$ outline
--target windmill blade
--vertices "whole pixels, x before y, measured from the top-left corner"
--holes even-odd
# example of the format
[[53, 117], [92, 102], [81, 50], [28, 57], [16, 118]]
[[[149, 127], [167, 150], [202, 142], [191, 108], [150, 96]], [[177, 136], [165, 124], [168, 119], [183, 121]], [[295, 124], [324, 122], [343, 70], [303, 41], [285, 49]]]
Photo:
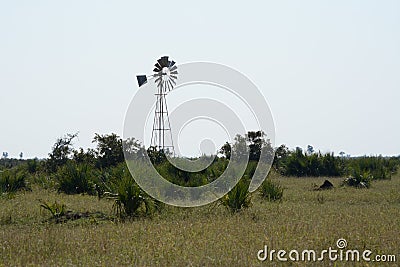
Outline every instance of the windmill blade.
[[161, 66], [162, 67], [168, 67], [168, 56], [164, 56], [162, 57], [157, 61]]
[[170, 78], [170, 80], [175, 86], [176, 84], [176, 83], [174, 79], [172, 78]]
[[162, 58], [161, 58], [157, 60], [158, 63], [157, 64], [161, 66], [162, 69], [163, 66], [162, 61], [163, 63]]
[[137, 79], [139, 87], [140, 87], [144, 84], [147, 83], [147, 76], [145, 75], [137, 75]]
[[176, 62], [174, 61], [169, 61], [169, 66], [168, 67], [170, 68], [175, 65]]
[[170, 74], [178, 74], [178, 71], [172, 71], [174, 72], [170, 72]]
[[154, 67], [153, 72], [160, 72], [161, 70], [157, 68], [155, 68]]
[[171, 78], [169, 81], [168, 79], [169, 84], [171, 88], [171, 90], [172, 90], [174, 86], [173, 87], [172, 80]]
[[153, 73], [152, 77], [158, 77], [164, 75], [160, 72], [158, 72], [154, 74]]
[[177, 79], [177, 76], [171, 75], [170, 76], [171, 78], [176, 79]]
[[173, 71], [177, 69], [177, 66], [174, 66], [170, 68], [170, 71]]
[[162, 70], [163, 67], [162, 66], [159, 62], [156, 62], [156, 64], [154, 64], [154, 68], [155, 66], [159, 71]]
[[169, 57], [168, 56], [164, 56], [162, 57], [163, 63], [163, 67], [168, 67], [169, 65]]
[[162, 80], [162, 76], [161, 76], [159, 77], [155, 80], [155, 82], [156, 84], [160, 83]]

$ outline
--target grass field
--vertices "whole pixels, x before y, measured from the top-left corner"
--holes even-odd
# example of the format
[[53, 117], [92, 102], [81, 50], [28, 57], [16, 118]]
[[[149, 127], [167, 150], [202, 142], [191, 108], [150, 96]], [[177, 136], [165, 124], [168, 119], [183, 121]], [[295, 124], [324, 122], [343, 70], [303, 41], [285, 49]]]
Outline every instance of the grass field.
[[[328, 178], [335, 185], [335, 189], [328, 191], [312, 191], [312, 183], [321, 184], [326, 178], [277, 178], [285, 189], [282, 203], [271, 203], [261, 199], [257, 194], [253, 195], [251, 207], [232, 216], [223, 206], [213, 204], [199, 208], [186, 208], [166, 207], [161, 214], [157, 214], [150, 218], [143, 218], [122, 222], [111, 220], [113, 203], [106, 199], [99, 200], [93, 196], [60, 194], [33, 186], [32, 191], [20, 192], [12, 197], [0, 196], [0, 266], [56, 266], [74, 265], [83, 266], [118, 266], [122, 265], [145, 266], [296, 266], [385, 266], [383, 263], [376, 264], [369, 262], [350, 263], [325, 261], [321, 263], [309, 262], [281, 263], [276, 260], [262, 262], [257, 259], [257, 252], [267, 245], [272, 249], [298, 250], [311, 249], [318, 251], [331, 247], [336, 248], [336, 241], [340, 238], [346, 239], [348, 244], [347, 249], [371, 250], [375, 254], [395, 254], [397, 263], [386, 263], [386, 266], [397, 266], [400, 262], [400, 176], [396, 175], [392, 179], [373, 182], [371, 189], [358, 189], [339, 186], [343, 178]], [[57, 224], [48, 219], [52, 216], [41, 207], [39, 201], [66, 203], [67, 208], [76, 212], [89, 212], [92, 216]]]

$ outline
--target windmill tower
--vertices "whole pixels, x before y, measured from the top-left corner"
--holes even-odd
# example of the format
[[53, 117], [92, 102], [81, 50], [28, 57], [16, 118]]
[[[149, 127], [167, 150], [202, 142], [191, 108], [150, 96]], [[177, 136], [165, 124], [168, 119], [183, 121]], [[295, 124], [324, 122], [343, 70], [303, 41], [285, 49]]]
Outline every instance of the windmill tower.
[[156, 104], [154, 118], [151, 141], [151, 146], [155, 148], [156, 150], [166, 152], [166, 153], [171, 152], [174, 154], [174, 150], [171, 129], [166, 99], [166, 94], [173, 89], [176, 84], [176, 82], [178, 71], [174, 61], [168, 59], [168, 56], [164, 56], [158, 59], [153, 70], [154, 74], [148, 76], [144, 75], [138, 75], [137, 80], [140, 88], [144, 84], [153, 79], [157, 86], [156, 99]]

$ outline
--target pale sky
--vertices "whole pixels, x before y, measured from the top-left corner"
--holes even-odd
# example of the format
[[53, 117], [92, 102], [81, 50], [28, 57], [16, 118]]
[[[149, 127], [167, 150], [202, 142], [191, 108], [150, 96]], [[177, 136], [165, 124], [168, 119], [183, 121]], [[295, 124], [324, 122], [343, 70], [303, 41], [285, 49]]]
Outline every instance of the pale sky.
[[228, 65], [247, 75], [260, 89], [269, 103], [276, 125], [276, 144], [285, 144], [292, 148], [299, 146], [304, 148], [309, 144], [323, 151], [345, 152], [354, 155], [375, 154], [400, 155], [400, 104], [400, 1], [394, 1], [207, 1], [39, 1], [0, 1], [0, 105], [2, 112], [0, 119], [0, 152], [7, 151], [14, 158], [22, 151], [26, 157], [46, 157], [57, 137], [67, 133], [80, 132], [76, 147], [90, 147], [95, 133], [104, 134], [114, 132], [122, 136], [124, 117], [130, 101], [137, 90], [135, 75], [151, 71], [155, 60], [167, 54], [177, 62], [208, 61]]

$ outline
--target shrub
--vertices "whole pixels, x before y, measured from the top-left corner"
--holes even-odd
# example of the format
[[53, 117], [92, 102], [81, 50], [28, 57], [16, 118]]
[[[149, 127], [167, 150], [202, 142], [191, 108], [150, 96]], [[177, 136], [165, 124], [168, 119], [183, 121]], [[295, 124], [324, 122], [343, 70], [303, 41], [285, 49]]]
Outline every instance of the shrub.
[[22, 189], [29, 189], [26, 182], [26, 176], [27, 176], [25, 172], [12, 170], [5, 170], [7, 171], [0, 172], [0, 193], [10, 193], [15, 192]]
[[228, 209], [231, 213], [235, 213], [245, 208], [248, 208], [251, 204], [251, 196], [249, 190], [248, 192], [249, 182], [247, 179], [241, 179], [233, 189], [227, 194], [220, 199], [220, 203]]
[[372, 180], [390, 179], [392, 174], [396, 172], [398, 164], [394, 158], [387, 158], [380, 156], [371, 156], [369, 157], [366, 156], [362, 157], [354, 158], [349, 160], [349, 168], [351, 176], [356, 169], [360, 174], [366, 173], [370, 174]]
[[372, 177], [369, 172], [362, 172], [362, 173], [358, 170], [353, 170], [352, 175], [348, 178], [347, 178], [343, 181], [342, 186], [350, 186], [358, 188], [370, 188], [371, 184]]
[[33, 159], [28, 159], [27, 162], [27, 169], [30, 174], [32, 174], [36, 172], [37, 172], [39, 166], [39, 162], [37, 158]]
[[138, 186], [128, 171], [126, 170], [121, 178], [117, 180], [115, 178], [113, 186], [112, 184], [111, 186], [116, 193], [108, 192], [103, 194], [108, 198], [114, 200], [113, 208], [116, 215], [121, 218], [130, 217], [135, 217], [141, 215], [151, 215], [156, 210], [160, 211], [163, 205], [149, 196]]
[[37, 173], [33, 175], [31, 175], [31, 179], [32, 183], [36, 184], [43, 188], [44, 189], [48, 189], [52, 188], [52, 189], [56, 187], [55, 183], [55, 179], [50, 175], [42, 173]]
[[262, 198], [263, 198], [269, 201], [282, 201], [283, 194], [284, 188], [278, 183], [273, 181], [269, 178], [267, 178], [262, 184], [260, 188], [260, 190]]
[[58, 191], [68, 194], [79, 194], [83, 193], [94, 194], [96, 193], [94, 180], [95, 174], [93, 168], [86, 164], [77, 164], [69, 161], [66, 165], [59, 169], [56, 175], [59, 184], [58, 187]]
[[114, 205], [116, 213], [121, 217], [122, 215], [133, 216], [137, 214], [139, 209], [144, 201], [144, 197], [142, 196], [140, 188], [132, 181], [129, 179], [123, 179], [119, 185], [117, 195], [115, 199], [115, 205]]

